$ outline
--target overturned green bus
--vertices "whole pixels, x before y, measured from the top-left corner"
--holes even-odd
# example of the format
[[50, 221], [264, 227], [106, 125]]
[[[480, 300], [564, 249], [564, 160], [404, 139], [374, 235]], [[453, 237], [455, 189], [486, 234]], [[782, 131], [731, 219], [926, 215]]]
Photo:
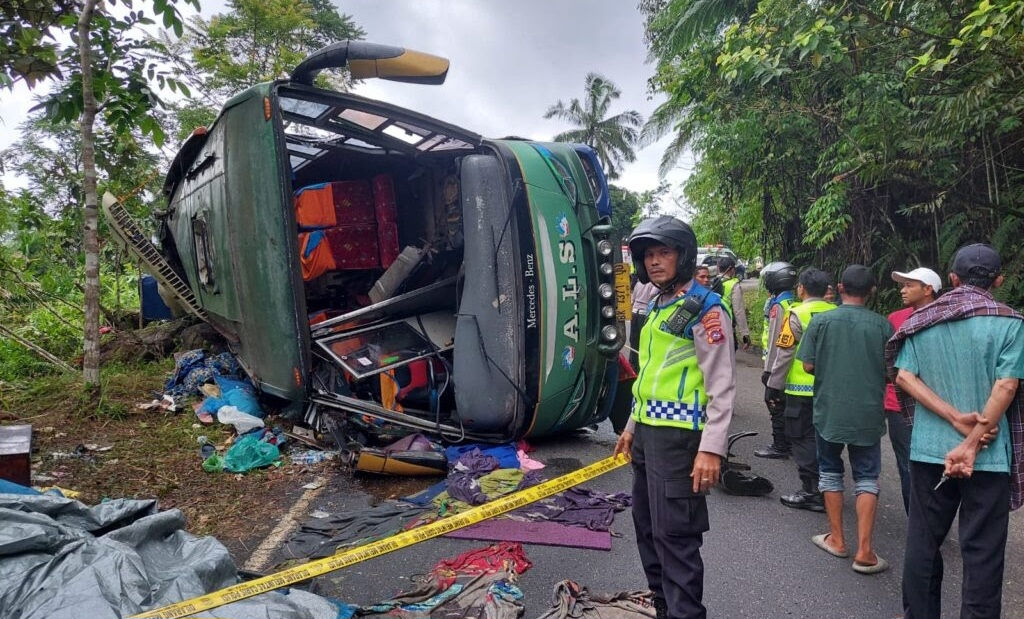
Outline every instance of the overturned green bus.
[[178, 152], [165, 181], [166, 211], [159, 213], [158, 250], [189, 290], [209, 321], [229, 342], [238, 359], [264, 395], [312, 421], [328, 416], [370, 430], [387, 428], [496, 441], [576, 429], [608, 416], [616, 385], [618, 351], [624, 339], [621, 309], [628, 303], [621, 277], [616, 290], [618, 240], [611, 237], [607, 182], [593, 151], [584, 146], [510, 139], [486, 139], [462, 128], [386, 103], [313, 86], [318, 71], [347, 65], [353, 75], [425, 83], [443, 83], [448, 60], [407, 50], [359, 42], [342, 42], [319, 51], [296, 68], [290, 79], [256, 85], [232, 98], [209, 129], [195, 131]]

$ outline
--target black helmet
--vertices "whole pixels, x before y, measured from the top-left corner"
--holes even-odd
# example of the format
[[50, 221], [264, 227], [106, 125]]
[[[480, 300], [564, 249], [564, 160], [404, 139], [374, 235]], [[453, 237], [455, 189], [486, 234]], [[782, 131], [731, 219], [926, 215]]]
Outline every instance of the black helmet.
[[628, 244], [638, 279], [643, 285], [650, 282], [644, 262], [644, 251], [652, 244], [657, 243], [676, 249], [679, 253], [675, 279], [672, 283], [688, 280], [692, 275], [696, 264], [697, 248], [696, 237], [691, 227], [675, 217], [664, 215], [643, 220], [629, 236]]
[[796, 268], [792, 264], [782, 261], [776, 261], [764, 266], [761, 272], [760, 276], [768, 292], [772, 294], [778, 294], [795, 288], [798, 281], [798, 273]]
[[774, 489], [773, 484], [767, 479], [754, 474], [748, 475], [738, 470], [731, 468], [725, 468], [721, 475], [721, 483], [724, 489], [730, 494], [740, 496], [764, 496], [771, 493]]

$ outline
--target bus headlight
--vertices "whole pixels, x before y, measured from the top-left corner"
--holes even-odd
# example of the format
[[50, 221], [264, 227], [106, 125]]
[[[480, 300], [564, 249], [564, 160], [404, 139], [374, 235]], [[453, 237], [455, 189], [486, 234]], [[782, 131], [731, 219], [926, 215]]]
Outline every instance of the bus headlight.
[[597, 249], [599, 253], [603, 256], [610, 256], [614, 249], [614, 245], [610, 240], [606, 239], [601, 239], [597, 244]]
[[611, 342], [616, 340], [618, 336], [618, 328], [613, 325], [605, 325], [601, 330], [601, 334], [603, 338], [607, 341]]
[[607, 283], [599, 285], [598, 290], [599, 296], [603, 299], [608, 300], [614, 297], [614, 289], [612, 285]]

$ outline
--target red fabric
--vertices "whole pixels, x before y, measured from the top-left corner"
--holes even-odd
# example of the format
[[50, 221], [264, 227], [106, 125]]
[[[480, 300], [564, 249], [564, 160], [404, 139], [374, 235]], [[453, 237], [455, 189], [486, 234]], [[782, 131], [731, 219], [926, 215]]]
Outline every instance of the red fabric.
[[380, 255], [381, 266], [386, 269], [396, 260], [400, 252], [397, 224], [397, 202], [392, 177], [387, 174], [380, 174], [372, 178], [372, 183], [375, 218], [378, 228], [378, 244]]
[[392, 177], [387, 174], [381, 174], [373, 177], [372, 182], [375, 217], [378, 225], [385, 223], [397, 223], [397, 202]]
[[336, 225], [346, 226], [358, 224], [372, 224], [376, 222], [374, 206], [370, 183], [366, 181], [340, 181], [332, 183], [336, 217]]
[[409, 373], [409, 383], [400, 389], [397, 396], [399, 400], [403, 400], [413, 389], [423, 388], [428, 386], [429, 376], [427, 363], [429, 362], [423, 358], [409, 363], [407, 366]]
[[629, 362], [625, 355], [620, 353], [618, 357], [619, 377], [619, 381], [624, 381], [637, 378], [637, 374]]
[[398, 257], [400, 252], [399, 248], [398, 233], [397, 225], [393, 223], [380, 223], [377, 227], [377, 241], [380, 254], [380, 259], [381, 267], [386, 269], [392, 265]]
[[[888, 320], [896, 332], [914, 311], [914, 307], [907, 307], [899, 310], [888, 315]], [[887, 382], [884, 404], [885, 411], [900, 412], [900, 406], [896, 395], [894, 386], [891, 382]]]
[[328, 183], [321, 187], [305, 188], [297, 190], [294, 201], [297, 223], [301, 228], [320, 229], [341, 225], [364, 224], [372, 224], [376, 222], [375, 208], [370, 183], [364, 180], [358, 181], [339, 181]]
[[449, 587], [458, 576], [491, 574], [504, 570], [518, 574], [522, 574], [532, 566], [532, 562], [527, 558], [521, 543], [503, 542], [483, 548], [468, 551], [450, 559], [443, 559], [435, 565], [431, 572], [439, 583], [446, 583], [443, 589]]
[[377, 245], [377, 235], [376, 226], [369, 224], [360, 224], [334, 227], [324, 230], [329, 248], [333, 258], [336, 270], [352, 270], [380, 268], [380, 260]]

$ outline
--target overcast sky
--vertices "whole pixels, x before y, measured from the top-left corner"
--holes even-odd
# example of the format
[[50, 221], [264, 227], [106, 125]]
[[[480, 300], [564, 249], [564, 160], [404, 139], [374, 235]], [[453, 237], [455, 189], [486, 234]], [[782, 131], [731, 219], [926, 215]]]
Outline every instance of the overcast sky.
[[[636, 109], [646, 118], [663, 99], [650, 99], [646, 83], [654, 68], [646, 62], [642, 20], [634, 0], [518, 0], [511, 2], [479, 0], [334, 0], [366, 33], [366, 41], [405, 47], [446, 57], [452, 62], [446, 83], [441, 86], [421, 86], [367, 79], [355, 92], [413, 109], [491, 137], [517, 135], [533, 139], [548, 139], [570, 127], [562, 122], [542, 118], [546, 109], [560, 99], [582, 98], [586, 73], [596, 71], [615, 83], [623, 93], [610, 112]], [[640, 151], [636, 163], [626, 164], [618, 184], [639, 192], [658, 187], [657, 168], [667, 140]], [[14, 131], [31, 103], [24, 91], [0, 95], [0, 149], [14, 140]], [[687, 158], [669, 177], [675, 195], [693, 162]], [[202, 0], [203, 14], [209, 16], [225, 10], [222, 1]]]

